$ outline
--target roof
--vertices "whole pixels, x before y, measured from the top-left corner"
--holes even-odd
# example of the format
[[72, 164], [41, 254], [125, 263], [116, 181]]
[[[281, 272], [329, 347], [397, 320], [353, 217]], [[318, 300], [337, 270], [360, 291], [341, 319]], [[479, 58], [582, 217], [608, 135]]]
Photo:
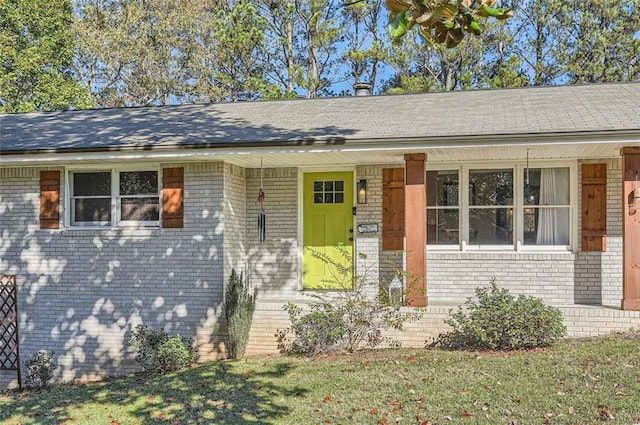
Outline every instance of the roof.
[[532, 135], [632, 132], [640, 132], [640, 83], [582, 85], [381, 96], [299, 99], [290, 100], [86, 110], [46, 113], [0, 114], [0, 154], [8, 155], [25, 153], [140, 150], [167, 148], [211, 148], [241, 146], [311, 146], [315, 145], [377, 143], [404, 140], [426, 140], [454, 138], [502, 137]]

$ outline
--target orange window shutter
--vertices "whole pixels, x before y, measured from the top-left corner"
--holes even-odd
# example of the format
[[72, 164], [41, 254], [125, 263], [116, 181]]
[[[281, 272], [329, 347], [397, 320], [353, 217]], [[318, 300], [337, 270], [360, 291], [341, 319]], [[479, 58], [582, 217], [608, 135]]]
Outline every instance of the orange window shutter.
[[404, 211], [405, 203], [404, 198], [405, 194], [404, 185], [404, 168], [389, 168], [383, 170], [383, 250], [400, 250], [404, 249], [405, 216]]
[[39, 220], [41, 229], [58, 229], [60, 225], [60, 171], [40, 171], [40, 203]]
[[607, 202], [606, 189], [607, 180], [606, 175], [606, 164], [582, 164], [582, 251], [606, 251], [606, 200]]
[[184, 219], [184, 168], [180, 167], [168, 168], [163, 169], [162, 210], [162, 228], [182, 228]]

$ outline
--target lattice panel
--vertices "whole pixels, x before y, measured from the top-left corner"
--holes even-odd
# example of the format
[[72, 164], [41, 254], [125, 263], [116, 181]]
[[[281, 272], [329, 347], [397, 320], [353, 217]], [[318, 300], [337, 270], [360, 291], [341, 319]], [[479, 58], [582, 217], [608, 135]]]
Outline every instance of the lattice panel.
[[9, 370], [20, 370], [19, 350], [17, 299], [17, 288], [15, 275], [0, 275], [0, 369]]

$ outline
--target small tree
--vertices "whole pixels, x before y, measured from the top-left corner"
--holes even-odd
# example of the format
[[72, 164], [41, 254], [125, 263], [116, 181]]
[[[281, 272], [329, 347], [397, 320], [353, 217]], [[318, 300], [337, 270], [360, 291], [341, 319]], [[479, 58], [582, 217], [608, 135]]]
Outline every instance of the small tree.
[[225, 314], [227, 323], [229, 338], [228, 356], [231, 358], [239, 358], [244, 355], [249, 337], [255, 305], [255, 292], [251, 294], [245, 281], [242, 272], [239, 276], [233, 268], [225, 293]]
[[[312, 256], [322, 261], [328, 273], [323, 281], [336, 290], [326, 294], [313, 296], [317, 301], [310, 305], [311, 312], [303, 315], [303, 309], [291, 303], [284, 307], [292, 324], [290, 328], [278, 331], [276, 335], [280, 351], [286, 354], [313, 354], [343, 348], [351, 352], [367, 347], [372, 348], [387, 342], [390, 346], [398, 346], [398, 342], [388, 337], [383, 337], [383, 331], [390, 329], [401, 330], [406, 322], [418, 319], [418, 314], [411, 312], [403, 312], [397, 307], [390, 306], [387, 297], [383, 294], [374, 294], [367, 290], [374, 265], [367, 266], [360, 272], [353, 274], [353, 261], [351, 253], [345, 246], [339, 245], [337, 249], [338, 254], [337, 258], [315, 250], [310, 250]], [[366, 255], [359, 253], [359, 259], [366, 260]], [[372, 291], [377, 293], [377, 287]]]

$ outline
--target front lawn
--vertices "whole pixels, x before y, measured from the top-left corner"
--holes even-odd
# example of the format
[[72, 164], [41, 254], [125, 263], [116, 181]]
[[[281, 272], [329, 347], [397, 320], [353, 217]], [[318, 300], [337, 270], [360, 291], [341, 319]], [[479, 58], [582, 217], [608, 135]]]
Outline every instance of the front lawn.
[[598, 424], [608, 420], [614, 424], [640, 424], [640, 332], [589, 340], [563, 341], [552, 348], [527, 352], [503, 353], [453, 352], [418, 349], [383, 350], [311, 359], [276, 357], [207, 363], [186, 371], [158, 377], [135, 376], [93, 384], [55, 386], [43, 391], [10, 392], [0, 396], [0, 424], [99, 424], [114, 425], [137, 424], [372, 424]]

